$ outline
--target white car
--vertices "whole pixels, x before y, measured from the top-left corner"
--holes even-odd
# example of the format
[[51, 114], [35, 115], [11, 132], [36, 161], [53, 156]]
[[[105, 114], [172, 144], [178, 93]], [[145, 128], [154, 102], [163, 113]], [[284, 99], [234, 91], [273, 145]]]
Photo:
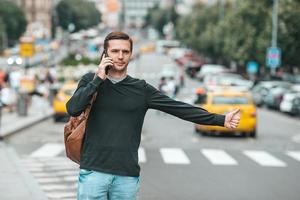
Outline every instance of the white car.
[[208, 75], [213, 74], [220, 73], [228, 71], [225, 66], [221, 65], [211, 64], [205, 64], [201, 66], [200, 71], [196, 74], [196, 78], [202, 81], [205, 76]]
[[293, 101], [298, 98], [300, 98], [300, 85], [295, 85], [291, 87], [291, 91], [287, 93], [284, 94], [282, 101], [280, 104], [280, 111], [294, 115], [295, 114], [297, 114], [297, 112], [293, 107]]
[[231, 73], [218, 73], [214, 74], [210, 74], [205, 76], [202, 83], [208, 87], [215, 86], [237, 86], [249, 89], [252, 88], [253, 84], [253, 81], [248, 80], [239, 74]]
[[169, 50], [168, 54], [171, 58], [175, 60], [176, 59], [183, 57], [184, 55], [188, 50], [189, 49], [183, 48], [173, 48]]

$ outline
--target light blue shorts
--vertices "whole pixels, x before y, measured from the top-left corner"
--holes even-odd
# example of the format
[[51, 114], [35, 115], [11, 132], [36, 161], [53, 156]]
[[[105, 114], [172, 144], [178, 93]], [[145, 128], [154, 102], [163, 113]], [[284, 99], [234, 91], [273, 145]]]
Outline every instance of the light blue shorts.
[[79, 200], [136, 200], [140, 185], [139, 177], [121, 176], [104, 173], [98, 172], [92, 170], [80, 169], [78, 181], [77, 198]]

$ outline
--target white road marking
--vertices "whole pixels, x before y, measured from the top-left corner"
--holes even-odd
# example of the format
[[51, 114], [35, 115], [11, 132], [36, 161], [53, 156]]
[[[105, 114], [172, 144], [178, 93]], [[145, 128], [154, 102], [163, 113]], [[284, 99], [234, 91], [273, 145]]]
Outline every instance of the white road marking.
[[55, 183], [61, 183], [62, 181], [62, 179], [55, 177], [52, 177], [48, 178], [39, 178], [37, 179], [38, 183], [42, 184]]
[[262, 166], [273, 167], [285, 167], [286, 165], [286, 163], [282, 161], [268, 153], [263, 151], [252, 151], [248, 150], [250, 151], [244, 151], [244, 154]]
[[147, 161], [145, 152], [144, 148], [140, 147], [138, 150], [139, 163], [145, 163]]
[[217, 165], [238, 165], [237, 161], [224, 151], [223, 150], [213, 149], [204, 149], [200, 151], [204, 154], [204, 155], [212, 164]]
[[300, 143], [300, 134], [296, 135], [295, 134], [292, 138], [292, 141], [298, 143]]
[[287, 151], [287, 153], [286, 154], [291, 157], [298, 161], [300, 161], [300, 151]]
[[47, 185], [41, 185], [40, 187], [45, 191], [63, 190], [68, 190], [72, 189], [76, 190], [77, 185], [76, 184], [70, 185], [71, 184], [66, 185], [60, 184], [51, 184]]
[[54, 199], [58, 199], [69, 198], [74, 197], [75, 199], [76, 195], [76, 192], [56, 192], [54, 193], [48, 193], [45, 195], [49, 198]]
[[189, 159], [186, 155], [182, 149], [176, 148], [161, 148], [160, 151], [163, 159], [166, 164], [190, 164], [190, 160]]
[[70, 182], [74, 182], [78, 181], [78, 176], [73, 176], [75, 175], [71, 176], [63, 177], [63, 180], [66, 181]]
[[55, 177], [54, 174], [42, 172], [35, 172], [37, 173], [33, 173], [33, 176], [37, 178], [50, 178]]
[[30, 157], [54, 157], [60, 154], [64, 149], [64, 145], [61, 143], [48, 143], [46, 144], [45, 144], [41, 147], [35, 151], [30, 154]]

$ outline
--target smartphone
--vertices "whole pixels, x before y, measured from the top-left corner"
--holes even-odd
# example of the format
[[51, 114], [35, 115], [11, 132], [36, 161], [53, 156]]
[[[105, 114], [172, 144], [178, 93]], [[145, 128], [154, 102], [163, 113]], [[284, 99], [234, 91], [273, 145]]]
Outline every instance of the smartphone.
[[[109, 70], [113, 67], [110, 65], [108, 65], [105, 69], [105, 74], [107, 75]], [[106, 50], [104, 50], [105, 57], [109, 57]]]

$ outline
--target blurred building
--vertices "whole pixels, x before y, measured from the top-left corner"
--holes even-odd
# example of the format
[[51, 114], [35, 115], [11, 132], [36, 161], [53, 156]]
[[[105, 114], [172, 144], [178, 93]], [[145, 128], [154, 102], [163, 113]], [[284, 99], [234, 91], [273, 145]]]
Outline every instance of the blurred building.
[[54, 2], [57, 2], [54, 0], [11, 0], [17, 3], [23, 10], [25, 14], [28, 24], [26, 32], [26, 35], [35, 36], [33, 37], [40, 38], [50, 38], [51, 36], [51, 21], [52, 9]]
[[156, 4], [159, 5], [160, 1], [161, 0], [119, 0], [122, 6], [121, 10], [120, 19], [120, 23], [124, 23], [126, 27], [140, 27], [143, 25], [144, 21], [149, 9], [155, 6]]
[[96, 4], [96, 6], [100, 12], [101, 14], [102, 21], [106, 27], [114, 28], [118, 27], [119, 23], [119, 14], [121, 7], [120, 2], [117, 0], [93, 0]]

